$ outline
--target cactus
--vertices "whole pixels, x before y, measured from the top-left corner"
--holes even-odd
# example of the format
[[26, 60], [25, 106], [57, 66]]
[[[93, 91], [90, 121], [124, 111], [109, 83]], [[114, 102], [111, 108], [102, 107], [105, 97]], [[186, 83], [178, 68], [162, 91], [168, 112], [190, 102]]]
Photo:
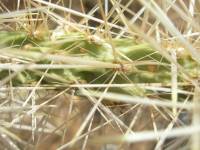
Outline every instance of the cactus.
[[[196, 36], [199, 26], [196, 22], [198, 16], [190, 14], [191, 7], [186, 14], [179, 5], [172, 4], [176, 15], [183, 21], [189, 22], [182, 32], [174, 19], [170, 9], [159, 2], [155, 1], [150, 2], [143, 0], [139, 1], [143, 8], [136, 2], [130, 1], [130, 8], [137, 4], [139, 11], [129, 9], [128, 3], [114, 0], [104, 1], [97, 0], [97, 4], [87, 15], [83, 7], [84, 1], [79, 1], [82, 12], [71, 9], [70, 4], [65, 3], [69, 8], [56, 3], [39, 0], [24, 1], [25, 9], [0, 14], [0, 21], [3, 25], [0, 29], [0, 97], [1, 101], [0, 112], [1, 112], [0, 143], [3, 143], [2, 149], [45, 149], [51, 146], [55, 149], [110, 149], [144, 149], [187, 148], [196, 149], [200, 148], [198, 139], [200, 130], [198, 118], [198, 109], [199, 105], [198, 98], [199, 86], [198, 82], [199, 70], [198, 46], [199, 40]], [[179, 137], [192, 134], [191, 144], [188, 137]], [[60, 11], [68, 14], [66, 19]], [[93, 14], [97, 8], [99, 13]], [[190, 129], [192, 132], [183, 132]], [[79, 21], [74, 23], [73, 19]], [[0, 5], [4, 6], [2, 1]], [[198, 8], [194, 10], [198, 12]]]

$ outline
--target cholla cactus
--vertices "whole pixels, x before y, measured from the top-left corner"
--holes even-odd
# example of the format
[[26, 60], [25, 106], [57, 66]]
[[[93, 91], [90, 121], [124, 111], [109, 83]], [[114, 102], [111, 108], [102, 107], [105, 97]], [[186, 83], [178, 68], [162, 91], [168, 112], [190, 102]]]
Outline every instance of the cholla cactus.
[[[1, 29], [0, 34], [0, 95], [1, 103], [0, 110], [1, 114], [0, 141], [3, 149], [64, 149], [99, 149], [103, 150], [110, 149], [171, 149], [184, 148], [199, 149], [199, 134], [200, 130], [199, 113], [199, 86], [198, 82], [199, 70], [199, 54], [198, 49], [199, 41], [198, 37], [199, 27], [197, 22], [199, 15], [198, 3], [194, 0], [189, 3], [169, 1], [125, 1], [107, 0], [103, 1], [97, 0], [97, 4], [85, 5], [84, 1], [80, 0], [80, 6], [74, 5], [74, 1], [56, 2], [50, 2], [41, 0], [19, 1], [11, 12], [6, 12], [8, 4], [1, 2], [2, 14], [0, 14]], [[178, 24], [174, 18], [175, 14], [182, 23]], [[136, 6], [138, 9], [130, 9]]]

